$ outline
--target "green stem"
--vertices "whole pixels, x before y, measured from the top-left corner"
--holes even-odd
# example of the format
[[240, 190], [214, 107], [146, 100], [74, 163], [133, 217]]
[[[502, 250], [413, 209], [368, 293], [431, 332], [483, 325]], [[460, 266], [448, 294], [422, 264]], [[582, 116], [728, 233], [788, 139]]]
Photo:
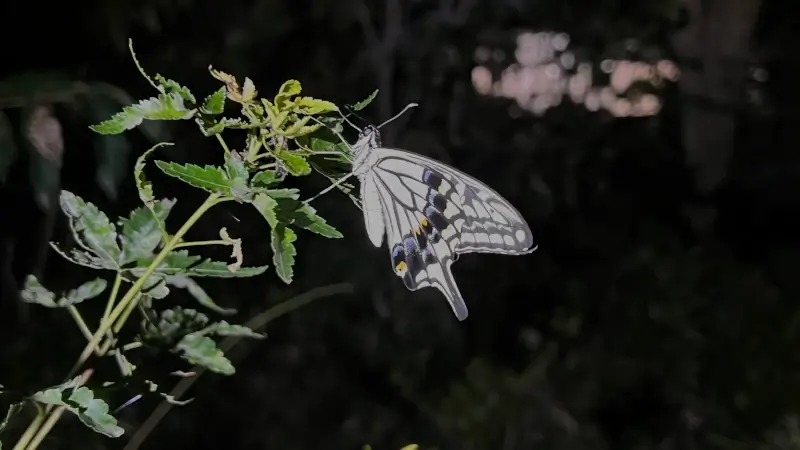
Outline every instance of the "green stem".
[[178, 244], [174, 247], [176, 249], [181, 248], [198, 246], [213, 245], [230, 245], [230, 241], [220, 240], [208, 240], [206, 241], [186, 242]]
[[86, 324], [81, 315], [77, 309], [74, 305], [69, 305], [66, 307], [76, 323], [76, 324], [84, 336], [88, 340], [86, 341], [91, 341], [92, 337], [92, 333]]
[[71, 378], [89, 357], [104, 335], [111, 327], [114, 322], [121, 316], [143, 287], [149, 276], [153, 274], [158, 267], [166, 258], [173, 248], [205, 212], [216, 204], [220, 195], [215, 193], [210, 195], [206, 200], [182, 226], [147, 268], [144, 273], [133, 285], [126, 293], [113, 310], [108, 318], [98, 329], [95, 333], [92, 340], [85, 348], [81, 354], [66, 379]]

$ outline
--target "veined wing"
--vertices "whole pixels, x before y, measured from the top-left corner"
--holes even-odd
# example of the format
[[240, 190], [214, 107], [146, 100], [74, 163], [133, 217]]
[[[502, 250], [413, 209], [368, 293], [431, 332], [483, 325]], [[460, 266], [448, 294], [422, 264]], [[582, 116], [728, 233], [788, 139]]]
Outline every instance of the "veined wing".
[[454, 168], [418, 154], [402, 150], [378, 147], [371, 150], [376, 161], [370, 170], [401, 204], [410, 210], [415, 208], [427, 218], [441, 235], [454, 255], [473, 252], [517, 255], [534, 252], [532, 232], [522, 216], [506, 199], [477, 179]]
[[407, 288], [412, 291], [431, 286], [436, 288], [444, 294], [457, 318], [463, 321], [468, 315], [468, 310], [454, 279], [450, 268], [454, 260], [454, 256], [448, 243], [443, 239], [431, 220], [424, 213], [424, 202], [420, 199], [412, 198], [410, 204], [405, 204], [394, 195], [394, 190], [402, 187], [379, 177], [372, 171], [361, 178], [362, 186], [367, 186], [366, 191], [368, 196], [363, 198], [364, 202], [365, 221], [369, 221], [367, 230], [374, 245], [380, 246], [383, 229], [380, 233], [379, 240], [375, 241], [377, 230], [369, 227], [378, 222], [370, 219], [366, 212], [380, 208], [393, 266], [396, 275], [402, 278]]

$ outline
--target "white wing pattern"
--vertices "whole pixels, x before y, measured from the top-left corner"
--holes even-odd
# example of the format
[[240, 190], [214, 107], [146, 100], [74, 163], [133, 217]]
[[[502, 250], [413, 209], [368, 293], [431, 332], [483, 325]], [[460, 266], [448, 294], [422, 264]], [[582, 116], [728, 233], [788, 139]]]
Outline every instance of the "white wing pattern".
[[367, 127], [353, 149], [357, 156], [353, 171], [360, 180], [365, 223], [371, 242], [379, 248], [386, 233], [394, 271], [411, 291], [433, 286], [445, 295], [459, 321], [467, 318], [468, 311], [451, 272], [451, 266], [460, 254], [476, 252], [515, 255], [526, 254], [535, 250], [531, 230], [517, 210], [506, 200], [490, 188], [474, 178], [451, 167], [429, 158], [403, 150], [379, 147], [379, 132], [373, 127]]

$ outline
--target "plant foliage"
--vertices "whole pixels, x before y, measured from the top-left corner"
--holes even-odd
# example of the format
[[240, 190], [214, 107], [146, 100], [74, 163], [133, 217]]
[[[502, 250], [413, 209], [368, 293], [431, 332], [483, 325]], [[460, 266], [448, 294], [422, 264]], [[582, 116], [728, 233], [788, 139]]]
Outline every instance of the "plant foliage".
[[[50, 308], [67, 308], [88, 341], [66, 383], [23, 397], [23, 403], [37, 403], [41, 420], [69, 410], [91, 429], [110, 437], [120, 437], [124, 432], [101, 397], [105, 391], [89, 386], [139, 386], [138, 396], [157, 391], [154, 383], [136, 378], [137, 367], [126, 361], [125, 353], [143, 347], [166, 349], [188, 363], [224, 375], [236, 373], [233, 365], [220, 348], [215, 338], [231, 336], [261, 339], [265, 337], [245, 326], [214, 320], [199, 310], [177, 307], [156, 309], [174, 288], [185, 289], [208, 313], [228, 315], [236, 311], [218, 305], [195, 280], [202, 277], [233, 278], [250, 277], [266, 273], [268, 266], [244, 267], [242, 242], [221, 228], [217, 239], [187, 243], [183, 237], [202, 215], [218, 204], [231, 201], [251, 205], [265, 218], [265, 227], [269, 227], [275, 273], [284, 283], [292, 283], [297, 255], [295, 243], [306, 231], [329, 238], [342, 238], [342, 234], [318, 214], [311, 205], [300, 200], [299, 190], [279, 187], [288, 176], [307, 176], [315, 169], [332, 178], [323, 168], [329, 163], [340, 164], [348, 161], [347, 147], [337, 136], [343, 119], [337, 106], [330, 102], [303, 95], [300, 81], [288, 80], [273, 97], [262, 97], [249, 77], [240, 83], [234, 76], [209, 67], [210, 72], [223, 86], [204, 97], [197, 97], [186, 87], [161, 75], [149, 76], [133, 56], [138, 69], [157, 92], [154, 96], [132, 103], [90, 128], [98, 134], [111, 138], [138, 127], [151, 127], [161, 121], [192, 120], [204, 136], [216, 138], [221, 147], [221, 164], [204, 166], [155, 159], [153, 166], [167, 175], [206, 192], [207, 198], [178, 230], [170, 230], [166, 222], [178, 200], [158, 197], [145, 172], [156, 150], [172, 143], [160, 142], [140, 155], [134, 166], [134, 178], [142, 205], [123, 217], [112, 218], [95, 205], [72, 192], [62, 190], [58, 199], [74, 239], [73, 247], [51, 242], [52, 248], [70, 262], [97, 271], [97, 277], [61, 294], [50, 291], [34, 275], [28, 276], [22, 296], [23, 300]], [[116, 358], [123, 380], [98, 382], [87, 376], [75, 376], [91, 355]], [[79, 314], [78, 305], [107, 294], [105, 312], [97, 329], [92, 330]], [[22, 448], [33, 450], [50, 429], [37, 419], [21, 438]], [[210, 245], [231, 247], [230, 261], [214, 261], [192, 253], [192, 248]], [[139, 329], [132, 341], [123, 343], [120, 332], [136, 310], [142, 316]], [[231, 130], [245, 133], [245, 149], [230, 149], [221, 133]], [[8, 122], [0, 110], [0, 145], [8, 141]], [[361, 109], [375, 98], [375, 93], [355, 106]], [[13, 407], [3, 425], [18, 411]], [[0, 175], [8, 160], [0, 159]]]

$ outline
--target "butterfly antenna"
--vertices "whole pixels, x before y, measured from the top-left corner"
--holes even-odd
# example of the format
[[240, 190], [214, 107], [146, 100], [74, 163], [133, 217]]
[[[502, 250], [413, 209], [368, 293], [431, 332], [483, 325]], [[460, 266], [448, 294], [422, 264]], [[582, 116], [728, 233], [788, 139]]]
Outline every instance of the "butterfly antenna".
[[397, 114], [391, 118], [387, 120], [377, 127], [379, 129], [385, 125], [395, 120], [402, 115], [409, 109], [419, 106], [417, 103], [409, 103], [404, 109]]
[[347, 123], [352, 127], [360, 132], [362, 131], [362, 130], [347, 118], [341, 111], [342, 110], [338, 110], [338, 111], [340, 115], [346, 123]]

